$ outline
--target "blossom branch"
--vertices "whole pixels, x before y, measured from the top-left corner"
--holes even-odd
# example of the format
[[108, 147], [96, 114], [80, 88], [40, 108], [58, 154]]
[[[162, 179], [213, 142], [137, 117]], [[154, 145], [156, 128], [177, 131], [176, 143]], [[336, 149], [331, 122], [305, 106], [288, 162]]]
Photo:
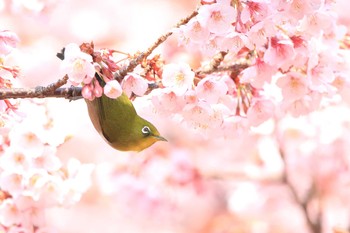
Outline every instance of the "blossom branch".
[[[34, 88], [0, 88], [0, 100], [9, 99], [32, 98], [64, 98], [70, 100], [77, 100], [82, 98], [82, 93], [81, 95], [82, 88], [73, 86], [54, 89], [54, 85], [60, 85], [62, 80], [62, 79], [46, 87], [39, 86]], [[158, 88], [158, 85], [155, 83], [148, 83], [148, 89], [147, 93], [154, 89]]]
[[250, 67], [249, 66], [248, 62], [241, 62], [234, 64], [230, 65], [214, 66], [209, 67], [202, 70], [198, 70], [196, 73], [197, 78], [198, 77], [201, 77], [207, 74], [209, 74], [217, 72], [223, 72], [228, 71], [233, 72], [238, 74], [239, 73], [244, 69], [248, 67]]
[[307, 225], [310, 230], [310, 232], [315, 233], [320, 233], [322, 232], [322, 228], [321, 219], [322, 215], [321, 211], [319, 211], [317, 217], [315, 221], [314, 220], [313, 222], [308, 213], [307, 206], [309, 202], [312, 198], [313, 197], [314, 189], [313, 184], [309, 191], [306, 198], [304, 200], [300, 200], [297, 191], [291, 182], [290, 183], [288, 168], [287, 163], [284, 152], [280, 147], [280, 153], [281, 157], [284, 167], [284, 171], [282, 175], [282, 183], [284, 183], [289, 190], [292, 195], [293, 200], [299, 205], [301, 209], [306, 220]]
[[47, 94], [54, 93], [55, 90], [66, 84], [68, 80], [68, 76], [66, 75], [61, 79], [57, 80], [57, 81], [45, 87], [41, 86], [36, 87], [35, 89], [36, 89], [38, 93], [42, 93], [43, 95]]
[[82, 87], [75, 87], [59, 88], [55, 89], [51, 92], [52, 91], [48, 92], [47, 90], [50, 86], [46, 87], [26, 88], [14, 88], [10, 89], [4, 88], [0, 88], [0, 98], [1, 100], [8, 99], [29, 98], [49, 98], [47, 97], [63, 98], [71, 100], [76, 100], [82, 98], [81, 91]]
[[[149, 56], [158, 46], [164, 42], [167, 38], [173, 34], [173, 32], [172, 30], [160, 36], [152, 46], [150, 46], [144, 54], [145, 57]], [[182, 25], [186, 24], [194, 17], [198, 14], [198, 11], [193, 11], [190, 15], [180, 20], [175, 26], [175, 28], [179, 28]]]
[[[71, 100], [76, 100], [82, 98], [81, 92], [82, 88], [78, 87], [59, 88], [68, 82], [68, 78], [67, 74], [61, 79], [57, 80], [56, 82], [49, 85], [45, 87], [43, 86], [38, 86], [34, 88], [0, 88], [0, 100], [6, 99], [27, 98], [44, 98], [48, 97], [63, 98]], [[146, 58], [161, 44], [174, 32], [169, 31], [158, 38], [146, 51], [141, 53], [126, 66], [122, 67], [114, 74], [114, 78], [119, 81], [123, 79], [127, 73], [131, 72]], [[180, 20], [175, 26], [177, 28], [187, 23], [194, 17], [199, 13], [197, 11], [193, 11], [190, 15]], [[148, 89], [154, 89], [156, 85], [150, 84]]]
[[[138, 56], [134, 59], [130, 61], [130, 62], [127, 66], [123, 67], [115, 73], [114, 78], [119, 81], [123, 79], [126, 75], [128, 72], [132, 72], [140, 62], [146, 58], [161, 44], [165, 41], [167, 40], [167, 38], [173, 34], [172, 30], [162, 35], [144, 52], [143, 52]], [[197, 11], [193, 11], [190, 15], [180, 20], [175, 26], [176, 29], [182, 25], [186, 24], [194, 17], [199, 13]]]

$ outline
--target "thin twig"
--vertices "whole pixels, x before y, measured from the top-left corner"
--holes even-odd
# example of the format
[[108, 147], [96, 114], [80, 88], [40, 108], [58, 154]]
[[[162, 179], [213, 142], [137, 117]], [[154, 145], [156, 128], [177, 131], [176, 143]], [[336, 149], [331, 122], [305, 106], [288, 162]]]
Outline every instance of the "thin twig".
[[[167, 38], [173, 34], [173, 30], [170, 31], [160, 36], [153, 44], [153, 45], [148, 48], [144, 54], [144, 58], [148, 57], [158, 46], [164, 42]], [[186, 24], [199, 13], [197, 12], [199, 11], [195, 10], [188, 16], [180, 20], [174, 27], [174, 28], [178, 28], [182, 25], [184, 25]]]
[[35, 88], [36, 90], [44, 95], [47, 94], [54, 93], [54, 91], [67, 83], [68, 79], [68, 75], [66, 75], [61, 79], [60, 79], [53, 83], [45, 87], [41, 86], [38, 86]]
[[[173, 32], [172, 30], [162, 35], [144, 52], [143, 52], [138, 56], [134, 59], [130, 61], [130, 62], [127, 66], [123, 67], [115, 73], [114, 78], [119, 81], [123, 79], [128, 72], [132, 72], [136, 67], [139, 64], [146, 58], [161, 44], [170, 36], [174, 33]], [[194, 17], [199, 13], [197, 11], [193, 11], [190, 15], [180, 20], [175, 26], [175, 28], [177, 28], [187, 23]]]

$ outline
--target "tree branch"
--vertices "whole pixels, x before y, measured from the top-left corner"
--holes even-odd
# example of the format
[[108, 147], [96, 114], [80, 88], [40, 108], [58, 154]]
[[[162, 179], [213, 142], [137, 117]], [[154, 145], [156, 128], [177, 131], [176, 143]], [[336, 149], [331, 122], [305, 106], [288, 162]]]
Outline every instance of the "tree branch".
[[[144, 52], [143, 52], [138, 56], [134, 59], [130, 61], [128, 65], [123, 67], [114, 74], [114, 78], [119, 81], [120, 81], [125, 77], [128, 72], [132, 72], [136, 67], [138, 65], [146, 58], [161, 44], [165, 41], [167, 40], [167, 38], [173, 34], [172, 30], [162, 35]], [[175, 26], [175, 28], [177, 28], [187, 23], [194, 17], [199, 13], [197, 11], [193, 11], [190, 15], [180, 20]]]
[[66, 84], [68, 80], [68, 75], [66, 75], [61, 79], [60, 79], [53, 83], [45, 87], [41, 86], [38, 86], [34, 89], [38, 90], [36, 91], [42, 93], [43, 95], [52, 93], [57, 89], [62, 86]]
[[0, 88], [0, 100], [8, 99], [29, 98], [49, 98], [47, 97], [63, 98], [71, 100], [75, 100], [80, 99], [82, 98], [81, 91], [82, 87], [76, 87], [58, 88], [55, 90], [48, 92], [46, 88], [50, 87], [49, 86], [47, 87], [25, 88], [14, 88], [10, 89], [4, 88]]
[[313, 184], [311, 187], [305, 200], [300, 200], [297, 191], [294, 186], [290, 181], [289, 176], [288, 167], [284, 152], [282, 148], [279, 148], [281, 157], [284, 167], [284, 171], [282, 177], [282, 181], [292, 194], [292, 197], [296, 204], [298, 204], [300, 207], [306, 220], [307, 225], [311, 233], [321, 233], [322, 231], [322, 224], [321, 220], [322, 216], [322, 212], [320, 210], [318, 213], [317, 217], [315, 221], [312, 221], [308, 212], [307, 206], [309, 202], [312, 198], [313, 197], [314, 189]]
[[[38, 86], [34, 88], [13, 88], [9, 89], [5, 88], [0, 88], [0, 100], [8, 99], [27, 98], [44, 98], [48, 97], [63, 98], [71, 100], [76, 100], [82, 98], [81, 92], [82, 88], [80, 87], [75, 87], [59, 88], [68, 82], [68, 77], [66, 74], [63, 78], [45, 87], [43, 86]], [[129, 63], [127, 66], [122, 67], [114, 74], [114, 78], [120, 81], [123, 79], [128, 72], [132, 72], [142, 61], [142, 60], [146, 58], [161, 44], [174, 32], [170, 31], [161, 36], [144, 52], [143, 52]], [[187, 23], [194, 17], [199, 13], [195, 11], [188, 16], [178, 22], [175, 26], [177, 28]], [[154, 89], [154, 84], [150, 84], [148, 88]]]
[[250, 66], [249, 65], [248, 63], [241, 62], [243, 63], [238, 63], [230, 65], [214, 66], [201, 70], [196, 71], [196, 76], [198, 77], [205, 76], [203, 75], [219, 72], [223, 72], [227, 71], [234, 72], [238, 74], [244, 69]]

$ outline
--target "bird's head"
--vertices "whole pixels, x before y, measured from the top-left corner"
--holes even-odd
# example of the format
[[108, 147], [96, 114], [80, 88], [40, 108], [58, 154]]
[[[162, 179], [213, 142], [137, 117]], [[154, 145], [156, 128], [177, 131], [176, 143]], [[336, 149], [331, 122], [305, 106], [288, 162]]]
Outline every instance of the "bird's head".
[[[135, 121], [135, 125], [133, 126], [132, 139], [131, 141], [133, 149], [131, 150], [137, 151], [141, 151], [147, 148], [155, 143], [155, 142], [160, 141], [168, 141], [163, 137], [161, 136], [157, 129], [153, 124], [146, 120], [138, 116], [137, 115], [137, 119]], [[131, 147], [131, 145], [128, 146]]]

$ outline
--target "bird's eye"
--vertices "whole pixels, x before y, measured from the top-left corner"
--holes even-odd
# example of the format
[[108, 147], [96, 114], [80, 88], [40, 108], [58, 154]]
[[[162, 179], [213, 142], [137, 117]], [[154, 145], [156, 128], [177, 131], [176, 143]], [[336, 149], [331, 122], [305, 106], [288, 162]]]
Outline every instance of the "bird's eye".
[[149, 136], [151, 132], [150, 128], [148, 126], [144, 126], [141, 131], [142, 131], [142, 134], [146, 136]]

